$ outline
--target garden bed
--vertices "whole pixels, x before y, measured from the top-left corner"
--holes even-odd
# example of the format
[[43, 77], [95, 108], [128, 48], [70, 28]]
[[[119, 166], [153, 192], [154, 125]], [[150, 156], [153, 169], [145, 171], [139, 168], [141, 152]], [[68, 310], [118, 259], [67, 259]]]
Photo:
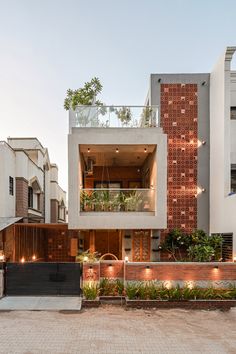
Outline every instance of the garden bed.
[[97, 307], [96, 308], [100, 306], [100, 299], [98, 298], [94, 300], [82, 299], [82, 307], [91, 308]]
[[159, 309], [164, 308], [178, 308], [202, 310], [213, 310], [217, 309], [228, 310], [232, 307], [236, 307], [236, 300], [200, 300], [181, 300], [177, 301], [161, 300], [140, 300], [138, 299], [130, 300], [126, 297], [126, 307], [133, 308], [155, 308]]

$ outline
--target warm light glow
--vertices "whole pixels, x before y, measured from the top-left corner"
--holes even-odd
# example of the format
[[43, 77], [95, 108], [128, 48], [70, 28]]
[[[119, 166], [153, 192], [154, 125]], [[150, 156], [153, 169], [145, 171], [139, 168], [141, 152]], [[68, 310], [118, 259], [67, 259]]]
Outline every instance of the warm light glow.
[[146, 153], [147, 152], [147, 148], [144, 148], [144, 152]]
[[23, 256], [20, 261], [22, 263], [24, 263], [25, 262], [25, 258]]
[[129, 259], [128, 256], [125, 256], [124, 260], [126, 261], [124, 262], [128, 262]]
[[89, 149], [88, 147], [87, 152], [90, 153], [90, 148]]
[[116, 149], [116, 153], [119, 153], [119, 149], [117, 147]]
[[0, 261], [3, 262], [4, 260], [5, 259], [4, 254], [0, 254]]
[[32, 257], [32, 260], [36, 260], [36, 256], [35, 253]]
[[236, 256], [234, 256], [233, 259], [234, 262], [236, 262]]
[[83, 258], [84, 262], [86, 262], [88, 261], [88, 257], [86, 256], [84, 256], [84, 260]]
[[194, 285], [194, 281], [188, 281], [187, 280], [186, 285], [189, 289], [193, 289]]
[[168, 289], [170, 289], [172, 286], [171, 281], [165, 281], [164, 286]]
[[198, 186], [197, 189], [197, 195], [198, 195], [205, 192], [205, 188], [202, 188]]
[[198, 140], [198, 147], [202, 147], [200, 146], [207, 144], [205, 143], [207, 142]]

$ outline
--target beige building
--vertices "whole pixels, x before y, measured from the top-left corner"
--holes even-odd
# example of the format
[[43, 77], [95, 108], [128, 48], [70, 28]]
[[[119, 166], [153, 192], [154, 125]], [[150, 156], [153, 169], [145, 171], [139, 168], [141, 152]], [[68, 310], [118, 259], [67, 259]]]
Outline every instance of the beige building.
[[8, 138], [7, 142], [3, 141], [0, 142], [0, 190], [1, 194], [0, 207], [0, 218], [6, 218], [17, 217], [22, 218], [24, 222], [47, 223], [60, 223], [66, 221], [66, 192], [62, 189], [58, 183], [58, 168], [56, 164], [51, 164], [47, 148], [44, 148], [37, 138]]

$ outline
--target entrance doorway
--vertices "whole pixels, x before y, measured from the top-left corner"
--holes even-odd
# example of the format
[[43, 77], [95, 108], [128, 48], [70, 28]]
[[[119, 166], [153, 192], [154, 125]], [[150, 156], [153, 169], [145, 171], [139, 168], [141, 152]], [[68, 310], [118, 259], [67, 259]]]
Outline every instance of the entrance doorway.
[[150, 246], [151, 242], [150, 237], [150, 230], [135, 230], [137, 231], [133, 231], [132, 244], [133, 256], [132, 258], [134, 262], [146, 262], [150, 261]]
[[101, 257], [102, 256], [108, 253], [112, 254], [118, 258], [116, 259], [122, 259], [122, 230], [89, 230], [91, 231], [85, 233], [84, 236], [84, 248], [85, 250], [90, 249], [91, 253], [95, 251], [99, 253]]

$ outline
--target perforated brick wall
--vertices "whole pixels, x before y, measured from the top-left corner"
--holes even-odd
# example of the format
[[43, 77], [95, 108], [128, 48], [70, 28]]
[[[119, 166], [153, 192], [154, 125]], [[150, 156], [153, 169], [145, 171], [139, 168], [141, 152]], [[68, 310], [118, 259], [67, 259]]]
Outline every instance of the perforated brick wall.
[[198, 121], [197, 123], [198, 108], [197, 103], [198, 99], [197, 84], [161, 84], [161, 113], [161, 125], [164, 131], [168, 136], [168, 199], [167, 203], [168, 213], [168, 222], [167, 220], [168, 229], [162, 232], [162, 237], [166, 235], [169, 230], [176, 228], [182, 229], [184, 232], [188, 233], [197, 228], [197, 169], [198, 147]]

